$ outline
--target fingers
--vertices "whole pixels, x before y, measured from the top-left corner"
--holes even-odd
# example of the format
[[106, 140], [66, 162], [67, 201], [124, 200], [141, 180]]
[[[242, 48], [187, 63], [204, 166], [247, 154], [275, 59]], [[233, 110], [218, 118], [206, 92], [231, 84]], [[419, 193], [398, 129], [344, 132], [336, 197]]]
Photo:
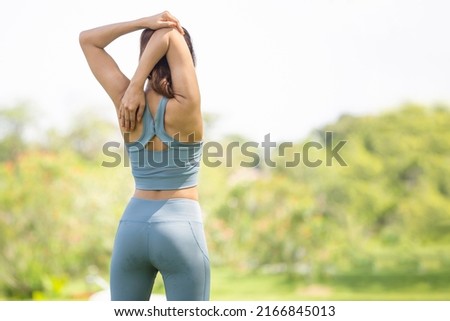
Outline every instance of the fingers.
[[178, 23], [177, 26], [178, 31], [183, 35], [185, 34], [184, 30], [181, 25], [182, 24]]
[[123, 128], [127, 131], [132, 131], [135, 129], [136, 121], [136, 116], [134, 112], [130, 110], [126, 110], [124, 120], [124, 124]]
[[124, 110], [124, 106], [121, 104], [119, 108], [119, 124], [121, 128], [124, 128], [125, 126], [125, 119]]
[[[132, 122], [132, 118], [133, 117], [129, 116], [133, 114], [123, 105], [121, 105], [119, 109], [119, 123], [121, 127], [124, 131], [129, 131], [133, 129], [134, 129], [134, 119]], [[133, 127], [132, 125], [133, 123]]]
[[137, 121], [140, 122], [142, 121], [144, 111], [146, 106], [144, 105], [146, 104], [140, 104], [137, 111]]
[[130, 111], [129, 110], [128, 117], [129, 115], [128, 121], [129, 119], [129, 129], [127, 129], [131, 131], [135, 129], [136, 121], [136, 114]]
[[141, 87], [134, 86], [130, 84], [126, 90], [121, 100], [118, 113], [121, 127], [124, 131], [132, 131], [136, 128], [137, 121], [141, 121], [145, 109], [146, 103], [145, 95]]
[[181, 24], [177, 18], [173, 16], [170, 12], [166, 11], [164, 13], [164, 18], [168, 23], [168, 27], [172, 27], [177, 29], [183, 36], [185, 33], [181, 25]]

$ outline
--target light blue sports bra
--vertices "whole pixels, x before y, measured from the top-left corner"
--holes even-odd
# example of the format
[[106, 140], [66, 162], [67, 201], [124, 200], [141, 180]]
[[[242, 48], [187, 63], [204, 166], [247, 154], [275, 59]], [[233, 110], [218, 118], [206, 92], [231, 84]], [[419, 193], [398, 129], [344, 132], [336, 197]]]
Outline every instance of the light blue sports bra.
[[[144, 190], [173, 190], [196, 186], [198, 182], [198, 176], [199, 168], [202, 152], [202, 142], [188, 143], [182, 143], [170, 136], [164, 129], [164, 117], [168, 100], [165, 96], [161, 98], [154, 120], [147, 105], [143, 115], [143, 131], [141, 136], [137, 141], [126, 144], [136, 188]], [[159, 151], [151, 150], [146, 148], [147, 143], [156, 135], [169, 148]]]

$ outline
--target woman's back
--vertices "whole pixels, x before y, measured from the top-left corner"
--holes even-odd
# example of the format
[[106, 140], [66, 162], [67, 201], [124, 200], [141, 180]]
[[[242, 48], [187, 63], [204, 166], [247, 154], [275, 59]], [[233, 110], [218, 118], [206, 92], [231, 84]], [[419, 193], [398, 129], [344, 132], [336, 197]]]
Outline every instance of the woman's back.
[[[171, 137], [181, 142], [188, 143], [201, 142], [203, 137], [203, 124], [200, 112], [196, 115], [192, 115], [194, 119], [192, 125], [184, 120], [191, 117], [184, 115], [185, 110], [173, 99], [167, 99], [167, 103], [165, 110], [163, 122], [165, 132]], [[146, 100], [146, 107], [152, 119], [156, 118], [161, 101], [164, 97], [148, 88], [145, 94]], [[141, 122], [136, 125], [136, 129], [126, 134], [126, 140], [130, 142], [136, 141], [141, 137], [145, 123]], [[156, 134], [149, 140], [148, 149], [157, 150], [164, 150], [168, 148]]]
[[165, 128], [165, 120], [166, 110], [169, 99], [165, 97], [161, 97], [154, 114], [150, 105], [146, 106], [142, 123], [139, 129], [139, 137], [130, 141], [126, 144], [131, 166], [137, 189], [147, 191], [178, 190], [190, 188], [197, 186], [199, 168], [202, 151], [202, 142], [185, 142], [181, 141], [178, 134], [170, 135]]
[[[209, 300], [210, 270], [208, 253], [203, 230], [201, 209], [197, 199], [197, 176], [201, 153], [203, 131], [200, 107], [200, 95], [194, 67], [194, 57], [188, 33], [182, 28], [177, 19], [167, 12], [154, 16], [102, 26], [80, 33], [80, 43], [92, 72], [114, 102], [129, 156], [136, 185], [135, 192], [124, 211], [117, 229], [111, 261], [110, 280], [111, 300], [149, 300], [157, 272], [162, 273], [167, 300]], [[141, 39], [141, 56], [135, 75], [130, 80], [122, 73], [113, 58], [106, 52], [105, 47], [114, 40], [126, 34], [144, 28]], [[144, 85], [147, 80], [147, 87], [144, 92]]]

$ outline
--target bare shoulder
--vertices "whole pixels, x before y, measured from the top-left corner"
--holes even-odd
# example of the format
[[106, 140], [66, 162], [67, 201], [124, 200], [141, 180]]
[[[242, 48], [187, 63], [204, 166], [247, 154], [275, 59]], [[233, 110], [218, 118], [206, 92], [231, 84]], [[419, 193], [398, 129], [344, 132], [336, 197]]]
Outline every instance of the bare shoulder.
[[194, 135], [196, 140], [201, 140], [203, 133], [200, 92], [195, 67], [194, 53], [189, 33], [183, 35], [176, 30], [171, 30], [169, 39], [170, 43], [169, 48], [166, 54], [170, 69], [174, 97], [169, 100], [167, 104], [166, 116], [167, 132], [178, 132], [183, 140], [191, 141], [193, 138], [187, 139], [188, 136]]
[[165, 121], [165, 128], [167, 133], [173, 137], [179, 134], [179, 140], [187, 142], [201, 141], [203, 137], [203, 122], [200, 105], [194, 107], [192, 106], [185, 106], [174, 98], [168, 100], [166, 108]]

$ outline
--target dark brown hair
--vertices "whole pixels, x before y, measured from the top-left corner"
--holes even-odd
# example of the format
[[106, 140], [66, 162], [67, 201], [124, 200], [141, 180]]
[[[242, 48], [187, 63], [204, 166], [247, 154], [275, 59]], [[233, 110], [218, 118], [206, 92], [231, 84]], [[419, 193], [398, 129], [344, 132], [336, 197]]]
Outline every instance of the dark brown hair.
[[[154, 67], [148, 76], [148, 79], [151, 87], [155, 92], [168, 98], [173, 98], [174, 96], [171, 79], [171, 75], [169, 65], [166, 56], [163, 56]], [[140, 57], [141, 57], [147, 45], [147, 44], [154, 32], [154, 30], [150, 29], [144, 29], [141, 35], [140, 42]], [[193, 48], [191, 39], [189, 33], [184, 27], [183, 29], [185, 33], [184, 38], [187, 44], [193, 60], [194, 66], [196, 65], [195, 54]]]

